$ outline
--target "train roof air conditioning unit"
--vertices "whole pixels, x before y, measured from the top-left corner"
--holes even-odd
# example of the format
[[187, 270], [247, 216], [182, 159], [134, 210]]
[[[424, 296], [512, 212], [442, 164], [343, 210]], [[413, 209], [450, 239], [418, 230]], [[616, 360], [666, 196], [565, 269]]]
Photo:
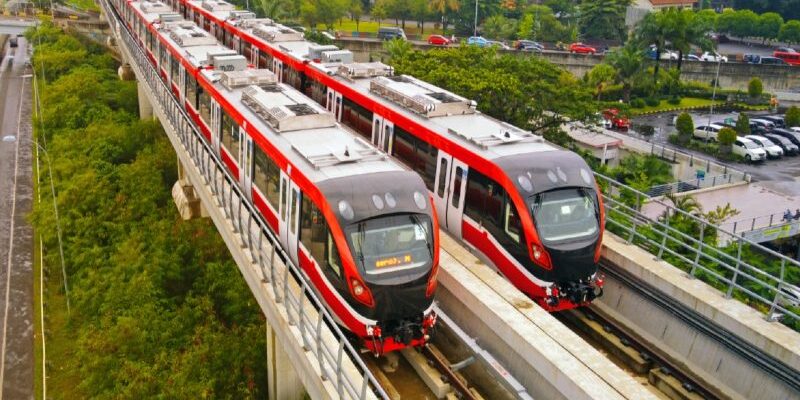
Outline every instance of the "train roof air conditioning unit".
[[322, 52], [321, 57], [321, 63], [339, 63], [348, 64], [353, 62], [353, 53], [348, 50], [334, 50], [332, 51], [328, 51]]

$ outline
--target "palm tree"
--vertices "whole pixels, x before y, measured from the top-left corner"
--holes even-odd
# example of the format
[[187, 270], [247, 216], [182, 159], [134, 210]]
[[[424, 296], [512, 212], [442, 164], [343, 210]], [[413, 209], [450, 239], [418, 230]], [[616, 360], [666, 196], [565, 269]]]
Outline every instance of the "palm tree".
[[460, 0], [432, 0], [428, 3], [431, 10], [440, 14], [441, 16], [443, 32], [446, 36], [446, 30], [448, 23], [445, 17], [447, 11], [458, 11], [460, 8]]
[[673, 48], [679, 52], [677, 67], [680, 72], [684, 54], [689, 52], [694, 44], [704, 50], [710, 50], [713, 46], [711, 41], [706, 34], [713, 28], [709, 19], [700, 17], [692, 10], [688, 9], [680, 10], [673, 8], [662, 11], [666, 13], [665, 19], [667, 22], [667, 40], [672, 44]]
[[665, 12], [650, 12], [637, 26], [635, 33], [635, 37], [636, 41], [641, 48], [645, 48], [649, 46], [654, 45], [656, 49], [654, 75], [654, 82], [657, 78], [660, 65], [659, 66], [661, 53], [664, 48], [669, 32], [668, 22]]
[[644, 53], [634, 42], [629, 40], [625, 46], [612, 52], [606, 56], [605, 62], [612, 66], [616, 71], [615, 81], [623, 85], [624, 100], [627, 102], [630, 101], [630, 93], [634, 83], [635, 78], [643, 68]]

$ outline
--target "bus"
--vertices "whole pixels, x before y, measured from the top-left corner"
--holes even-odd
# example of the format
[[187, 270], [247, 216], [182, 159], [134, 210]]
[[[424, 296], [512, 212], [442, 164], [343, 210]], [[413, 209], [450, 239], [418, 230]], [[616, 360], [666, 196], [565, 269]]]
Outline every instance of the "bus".
[[788, 64], [796, 66], [800, 65], [800, 53], [796, 52], [791, 52], [775, 51], [773, 54], [774, 57], [779, 58], [786, 62]]

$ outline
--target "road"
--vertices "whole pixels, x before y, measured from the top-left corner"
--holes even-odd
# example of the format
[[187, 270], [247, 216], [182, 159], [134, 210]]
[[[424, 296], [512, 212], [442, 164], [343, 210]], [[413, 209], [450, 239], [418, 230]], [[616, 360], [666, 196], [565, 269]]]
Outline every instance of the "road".
[[33, 399], [33, 393], [33, 260], [33, 233], [26, 216], [31, 212], [33, 194], [32, 179], [31, 128], [31, 79], [26, 75], [27, 46], [24, 38], [19, 38], [19, 47], [6, 49], [6, 56], [0, 64], [0, 155], [0, 400], [11, 399]]

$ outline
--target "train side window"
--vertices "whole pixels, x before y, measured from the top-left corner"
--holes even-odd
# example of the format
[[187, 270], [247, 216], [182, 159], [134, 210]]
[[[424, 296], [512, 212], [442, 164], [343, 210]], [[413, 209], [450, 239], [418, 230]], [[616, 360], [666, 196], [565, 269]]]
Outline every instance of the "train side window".
[[340, 258], [337, 247], [330, 232], [328, 232], [327, 249], [327, 263], [330, 270], [335, 273], [336, 277], [341, 277], [341, 273]]
[[463, 168], [459, 166], [456, 169], [455, 177], [452, 188], [453, 188], [453, 193], [451, 206], [455, 207], [459, 207], [461, 194], [461, 189], [462, 181], [464, 174]]
[[517, 214], [516, 209], [514, 205], [511, 201], [511, 199], [507, 198], [504, 219], [504, 228], [505, 232], [514, 242], [518, 243], [520, 242], [521, 224], [519, 216]]
[[413, 168], [415, 163], [415, 153], [414, 155], [415, 138], [410, 135], [405, 131], [398, 128], [395, 132], [392, 150], [393, 155], [407, 165]]
[[302, 203], [300, 240], [309, 252], [317, 264], [321, 266], [323, 271], [330, 270], [336, 277], [340, 277], [339, 258], [335, 243], [332, 239], [327, 223], [318, 207], [312, 202], [307, 197], [303, 196]]
[[254, 146], [254, 184], [266, 197], [268, 202], [277, 210], [280, 197], [279, 185], [280, 177], [280, 171], [278, 167], [263, 151], [259, 146]]
[[176, 85], [177, 87], [179, 80], [179, 64], [178, 60], [174, 57], [171, 57], [170, 59], [171, 73], [171, 77], [172, 83]]
[[288, 199], [288, 188], [286, 188], [286, 182], [284, 179], [280, 179], [280, 192], [282, 195], [280, 200], [282, 204], [279, 208], [280, 208], [281, 212], [280, 213], [280, 220], [283, 221], [285, 220], [286, 210], [286, 203], [285, 199]]
[[233, 118], [228, 115], [223, 109], [222, 116], [221, 143], [236, 162], [239, 160], [240, 133], [238, 127], [238, 125]]
[[442, 158], [439, 165], [439, 185], [437, 189], [437, 197], [444, 197], [444, 191], [447, 178], [447, 164], [448, 164], [446, 159]]
[[415, 169], [420, 174], [428, 189], [432, 191], [435, 182], [436, 166], [436, 158], [439, 150], [434, 146], [416, 137], [416, 148], [415, 153], [420, 159], [418, 165]]
[[297, 232], [299, 205], [297, 204], [299, 200], [299, 192], [295, 190], [291, 190], [291, 195], [292, 197], [290, 215], [291, 216], [290, 223], [290, 229], [293, 234], [297, 234]]
[[343, 101], [342, 122], [353, 129], [362, 136], [369, 140], [371, 139], [371, 133], [373, 118], [373, 113], [365, 108], [344, 97]]
[[185, 71], [186, 94], [186, 98], [189, 103], [197, 110], [197, 83], [193, 76], [191, 75], [189, 71]]
[[201, 87], [198, 88], [199, 94], [199, 113], [204, 122], [209, 126], [211, 125], [211, 99], [208, 93]]
[[464, 213], [476, 221], [481, 222], [484, 216], [487, 200], [489, 196], [487, 179], [484, 175], [474, 170], [471, 170], [467, 178], [467, 188], [465, 194], [465, 204]]

